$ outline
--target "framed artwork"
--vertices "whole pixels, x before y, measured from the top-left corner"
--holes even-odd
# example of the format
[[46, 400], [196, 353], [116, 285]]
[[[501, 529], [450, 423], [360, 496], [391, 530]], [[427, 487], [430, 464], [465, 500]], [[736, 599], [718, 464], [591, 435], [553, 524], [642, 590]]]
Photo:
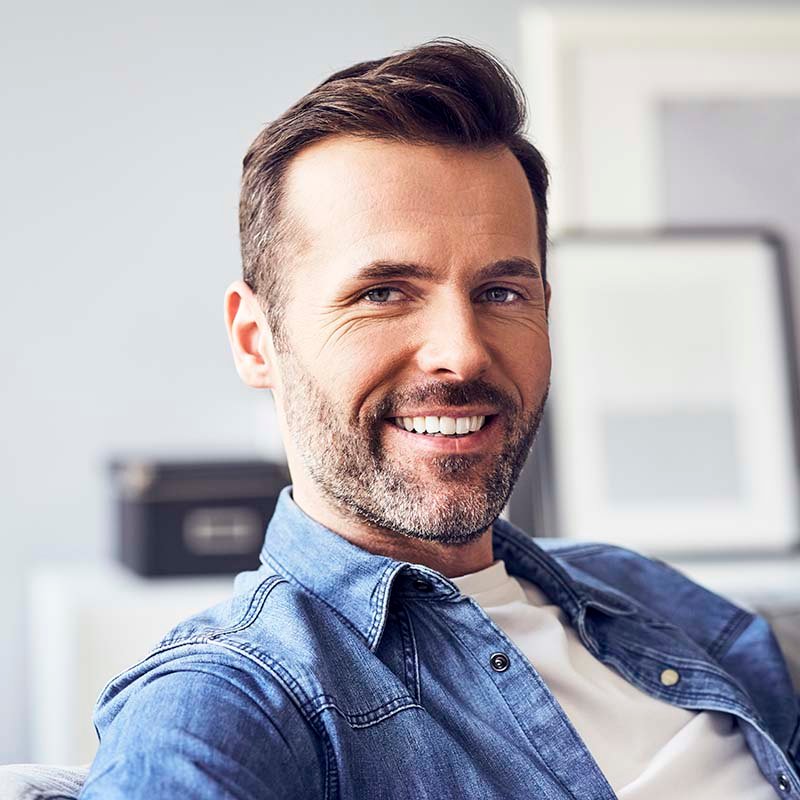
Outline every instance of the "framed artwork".
[[798, 488], [797, 385], [786, 264], [779, 240], [764, 231], [672, 231], [654, 233], [588, 232], [561, 235], [552, 245], [549, 273], [552, 290], [550, 325], [553, 365], [547, 424], [551, 508], [548, 535], [621, 544], [655, 555], [673, 556], [702, 553], [787, 553], [798, 546]]
[[576, 227], [598, 228], [664, 225], [664, 167], [661, 118], [665, 104], [700, 100], [754, 101], [800, 99], [800, 11], [791, 8], [763, 7], [712, 9], [707, 7], [652, 8], [584, 6], [569, 8], [536, 6], [522, 12], [522, 82], [531, 110], [531, 137], [549, 164], [552, 175], [550, 206], [553, 233]]
[[[550, 6], [538, 4], [522, 11], [521, 82], [530, 105], [530, 135], [551, 169], [550, 222], [554, 245], [549, 275], [554, 292], [551, 328], [554, 349], [553, 388], [538, 439], [508, 507], [510, 519], [538, 535], [613, 541], [648, 552], [715, 563], [746, 555], [749, 570], [756, 550], [776, 564], [778, 554], [795, 553], [791, 563], [800, 568], [796, 502], [796, 438], [794, 428], [798, 339], [790, 320], [800, 314], [800, 277], [787, 262], [782, 244], [752, 227], [758, 225], [779, 231], [790, 252], [800, 253], [800, 219], [795, 212], [800, 179], [796, 147], [800, 110], [800, 10], [786, 7]], [[661, 285], [662, 297], [685, 298], [673, 351], [652, 325], [666, 314], [655, 293]], [[581, 303], [598, 331], [631, 360], [627, 371], [602, 360], [613, 360], [579, 324]], [[579, 287], [584, 277], [609, 304], [605, 315]], [[669, 364], [668, 352], [684, 354], [659, 378], [651, 370], [655, 356]], [[723, 260], [744, 277], [737, 288], [727, 283]], [[608, 280], [597, 286], [581, 269], [599, 271], [607, 267]], [[630, 268], [627, 297], [640, 311], [630, 311], [619, 279]], [[690, 442], [704, 454], [691, 462], [681, 455]], [[592, 417], [591, 403], [605, 403], [606, 418]], [[662, 446], [658, 470], [646, 455]], [[677, 228], [728, 228], [701, 232], [666, 230]], [[670, 281], [662, 257], [674, 264]], [[682, 332], [697, 331], [690, 345]]]

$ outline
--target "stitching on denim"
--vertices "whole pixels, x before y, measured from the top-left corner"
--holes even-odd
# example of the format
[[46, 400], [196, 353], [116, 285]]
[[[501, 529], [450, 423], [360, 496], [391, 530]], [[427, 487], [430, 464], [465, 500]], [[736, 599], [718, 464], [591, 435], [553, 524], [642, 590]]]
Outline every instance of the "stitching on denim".
[[628, 638], [625, 634], [617, 634], [616, 640], [624, 647], [635, 654], [644, 656], [655, 662], [677, 666], [682, 666], [704, 672], [729, 680], [731, 676], [721, 668], [705, 660], [663, 652]]
[[[121, 678], [145, 664], [149, 660], [167, 651], [185, 646], [196, 644], [203, 644], [206, 640], [206, 634], [197, 634], [190, 637], [179, 639], [162, 640], [161, 644], [135, 663], [124, 669], [109, 680], [102, 689], [95, 704], [94, 708], [96, 712], [103, 700], [108, 690]], [[95, 729], [99, 736], [96, 725]]]
[[252, 653], [250, 649], [231, 642], [220, 640], [210, 640], [209, 644], [215, 645], [237, 653], [253, 661], [274, 677], [281, 685], [309, 723], [322, 739], [326, 754], [325, 798], [334, 798], [338, 792], [338, 777], [333, 750], [327, 732], [322, 724], [314, 716], [307, 713], [308, 700], [299, 684], [281, 665], [260, 653]]
[[[282, 676], [285, 683], [289, 686], [297, 687], [294, 695], [303, 699], [302, 709], [306, 717], [310, 720], [316, 714], [320, 706], [329, 705], [337, 705], [336, 698], [323, 691], [318, 694], [310, 696], [303, 690], [300, 684], [284, 666], [269, 655], [250, 643], [241, 641], [211, 640], [208, 644], [219, 644], [247, 656], [262, 665], [269, 665], [274, 672]], [[386, 708], [400, 702], [406, 702], [413, 699], [410, 694], [406, 693], [390, 698], [376, 707], [357, 714], [351, 714], [339, 709], [343, 715], [357, 719], [380, 713]]]
[[731, 698], [730, 696], [708, 691], [694, 691], [682, 687], [679, 693], [672, 694], [663, 691], [663, 686], [636, 670], [629, 667], [628, 663], [613, 656], [603, 658], [603, 663], [614, 666], [618, 671], [632, 683], [645, 691], [652, 696], [674, 705], [683, 706], [683, 701], [692, 702], [698, 702], [713, 701], [719, 704], [718, 710], [730, 712], [731, 706], [738, 710], [742, 718], [757, 725], [761, 724], [761, 720], [751, 714], [752, 709]]
[[[520, 662], [525, 670], [537, 685], [545, 689], [545, 693], [550, 692], [543, 680], [539, 677], [529, 659], [527, 659], [505, 633], [502, 629], [500, 629], [473, 598], [469, 597], [468, 602], [474, 606], [486, 619], [490, 626], [499, 637], [510, 648], [512, 652], [521, 656]], [[481, 669], [486, 673], [486, 666], [474, 651], [472, 647], [460, 636], [457, 628], [450, 624], [445, 616], [440, 619], [450, 631], [451, 635], [461, 644], [465, 651], [469, 652], [478, 663]], [[503, 701], [518, 725], [521, 732], [527, 741], [531, 741], [528, 735], [518, 718], [515, 710], [511, 705], [500, 687], [492, 680], [491, 682], [497, 693]], [[566, 719], [564, 712], [559, 709], [557, 702], [553, 709]], [[555, 773], [550, 772], [557, 783], [561, 783]], [[571, 723], [567, 721], [570, 728]]]
[[[315, 709], [314, 715], [319, 716], [324, 710], [331, 710], [335, 711], [346, 720], [352, 728], [367, 728], [379, 723], [401, 711], [412, 709], [417, 709], [424, 710], [422, 706], [415, 702], [406, 702], [405, 704], [390, 708], [391, 703], [380, 708], [381, 713], [377, 716], [371, 716], [374, 712], [356, 715], [345, 712], [339, 706], [332, 702], [328, 702], [319, 706]], [[398, 698], [399, 701], [404, 698]]]
[[705, 660], [679, 655], [674, 653], [657, 650], [630, 640], [626, 637], [618, 635], [616, 640], [624, 645], [627, 649], [632, 651], [638, 656], [643, 656], [656, 663], [695, 670], [724, 678], [730, 677], [725, 671]]
[[273, 574], [263, 579], [253, 593], [247, 607], [238, 621], [227, 628], [211, 627], [202, 628], [196, 633], [191, 636], [181, 636], [178, 631], [174, 636], [164, 637], [159, 644], [144, 660], [153, 655], [176, 644], [204, 641], [206, 638], [234, 632], [241, 630], [249, 626], [261, 611], [266, 598], [274, 586], [287, 580], [281, 576]]
[[377, 646], [377, 633], [383, 623], [385, 616], [385, 600], [386, 594], [391, 583], [391, 578], [401, 567], [390, 564], [383, 569], [377, 585], [377, 599], [375, 603], [370, 602], [371, 610], [371, 621], [367, 636], [367, 642], [370, 650], [374, 651]]
[[[788, 770], [789, 774], [794, 780], [793, 787], [800, 782], [800, 775], [797, 770], [794, 762], [790, 755], [783, 751], [779, 747], [769, 734], [765, 736], [755, 737], [752, 742], [748, 739], [748, 745], [752, 745], [758, 752], [753, 754], [758, 758], [759, 755], [771, 765], [774, 771], [773, 775], [778, 772]], [[768, 780], [772, 781], [772, 776], [764, 773]], [[759, 730], [759, 734], [767, 732]]]
[[207, 638], [230, 634], [243, 630], [250, 626], [262, 611], [266, 599], [274, 587], [288, 580], [279, 575], [273, 575], [264, 579], [253, 594], [248, 607], [238, 622], [226, 628], [211, 629], [206, 634]]
[[317, 599], [335, 614], [337, 618], [345, 624], [349, 629], [360, 637], [365, 638], [363, 632], [358, 629], [351, 621], [332, 605], [323, 597], [306, 586], [289, 570], [285, 567], [270, 553], [266, 558], [270, 566], [274, 569], [285, 572], [286, 579], [305, 593]]
[[326, 766], [324, 792], [326, 800], [331, 800], [339, 796], [339, 778], [333, 745], [328, 736], [326, 735], [323, 740], [326, 757]]
[[403, 607], [398, 617], [398, 623], [400, 628], [403, 650], [403, 657], [404, 675], [406, 686], [411, 688], [413, 698], [416, 702], [420, 703], [419, 668], [417, 647], [411, 619], [407, 607]]
[[754, 619], [754, 615], [741, 609], [737, 609], [737, 613], [733, 614], [721, 631], [716, 640], [709, 646], [708, 650], [709, 654], [718, 659], [724, 655], [738, 636]]
[[[619, 637], [623, 647], [657, 663], [679, 666], [685, 665], [696, 672], [710, 675], [723, 681], [745, 699], [749, 697], [735, 678], [722, 670], [704, 662], [699, 662], [694, 660], [666, 657], [649, 648], [636, 645], [632, 648], [628, 639], [624, 637]], [[705, 690], [696, 691], [684, 687], [680, 688], [680, 696], [692, 699], [714, 698], [724, 702], [731, 703], [743, 711], [742, 717], [761, 725], [763, 721], [755, 708], [725, 695], [719, 695], [713, 692]], [[613, 663], [621, 672], [653, 689], [658, 696], [664, 695], [663, 687], [653, 679], [635, 669], [629, 669], [627, 663], [619, 661], [615, 656], [607, 657], [607, 663]], [[658, 655], [653, 658], [654, 651]]]
[[539, 553], [533, 548], [529, 548], [498, 529], [495, 533], [505, 546], [520, 555], [535, 562], [540, 568], [547, 572], [563, 591], [570, 597], [577, 607], [580, 607], [580, 603], [581, 599], [571, 586], [565, 584], [562, 578], [552, 564], [541, 558]]
[[[604, 609], [616, 614], [629, 615], [638, 613], [640, 617], [645, 618], [642, 607], [618, 589], [610, 585], [608, 589], [597, 588], [593, 591], [603, 599], [599, 600], [596, 596], [589, 594], [588, 601], [597, 607]], [[590, 556], [600, 553], [604, 554], [612, 551], [637, 554], [625, 548], [603, 544], [591, 543], [583, 546], [579, 545], [572, 549], [558, 550], [556, 556], [570, 563], [583, 561]], [[626, 608], [620, 608], [619, 603], [624, 603]], [[582, 602], [588, 598], [584, 597], [579, 599]], [[571, 580], [576, 580], [574, 576], [570, 575]], [[617, 604], [609, 603], [609, 601], [613, 601]]]
[[[303, 710], [307, 707], [309, 700], [298, 681], [278, 662], [257, 648], [243, 642], [220, 639], [212, 639], [206, 643], [218, 646], [236, 652], [254, 662], [281, 680], [286, 689], [297, 699], [299, 707]], [[302, 698], [302, 703], [299, 702]]]
[[421, 691], [420, 666], [419, 651], [412, 619], [411, 620], [410, 612], [407, 611], [409, 625], [409, 629], [411, 634], [413, 646], [415, 662], [415, 683], [417, 690], [416, 700], [421, 704]]
[[[531, 662], [505, 633], [488, 615], [475, 600], [470, 597], [468, 601], [482, 614], [486, 621], [500, 639], [504, 641], [512, 653], [519, 656], [523, 668], [537, 686], [543, 689], [545, 698], [553, 698], [547, 702], [554, 712], [574, 734], [577, 744], [588, 751], [580, 735], [554, 695], [544, 681], [538, 674]], [[495, 690], [511, 714], [524, 738], [536, 749], [536, 742], [532, 740], [520, 721], [516, 710], [510, 703], [505, 694], [490, 676], [490, 680]], [[483, 671], [487, 672], [485, 664], [465, 641], [460, 636], [457, 629], [444, 616], [440, 619], [450, 631], [452, 636], [461, 643], [462, 647], [473, 656]], [[547, 770], [554, 783], [568, 790], [559, 775], [551, 768], [547, 762], [543, 761], [543, 765]], [[610, 785], [606, 782], [607, 789], [613, 794]], [[598, 771], [601, 778], [606, 781], [605, 776]]]
[[339, 704], [336, 697], [325, 691], [320, 692], [307, 698], [307, 704], [309, 711], [309, 716], [317, 713], [318, 709], [325, 706], [335, 706], [340, 712], [344, 716], [355, 719], [381, 713], [388, 707], [401, 702], [412, 701], [415, 699], [407, 692], [404, 694], [398, 694], [381, 702], [375, 707], [362, 712], [355, 713], [344, 711]]
[[386, 578], [387, 569], [384, 568], [377, 583], [373, 588], [370, 599], [370, 607], [371, 615], [370, 624], [367, 633], [367, 643], [370, 650], [374, 649], [373, 635], [377, 628], [378, 624], [379, 610], [382, 605], [382, 600]]

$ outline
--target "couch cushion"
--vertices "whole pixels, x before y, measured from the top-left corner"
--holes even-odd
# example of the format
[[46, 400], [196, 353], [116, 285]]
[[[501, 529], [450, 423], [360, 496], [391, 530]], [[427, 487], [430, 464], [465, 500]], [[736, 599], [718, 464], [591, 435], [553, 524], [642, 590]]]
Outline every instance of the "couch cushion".
[[73, 767], [54, 766], [34, 764], [17, 764], [13, 765], [0, 766], [0, 797], [4, 800], [75, 800], [88, 773], [89, 766]]

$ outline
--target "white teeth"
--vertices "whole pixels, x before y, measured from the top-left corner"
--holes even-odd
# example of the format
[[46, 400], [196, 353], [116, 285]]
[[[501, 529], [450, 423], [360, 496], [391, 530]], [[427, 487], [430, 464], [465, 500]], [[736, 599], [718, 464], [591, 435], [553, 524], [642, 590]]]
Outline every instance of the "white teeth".
[[456, 433], [456, 419], [449, 417], [440, 417], [440, 424], [439, 428], [441, 433], [447, 435], [451, 435]]
[[[436, 433], [440, 432], [440, 421], [438, 417], [432, 416], [427, 416], [425, 419], [426, 428], [425, 429], [427, 433]], [[441, 432], [445, 433], [446, 431], [442, 430]]]
[[464, 435], [481, 429], [486, 421], [486, 416], [475, 416], [455, 418], [451, 417], [425, 416], [427, 417], [403, 417], [394, 418], [394, 424], [410, 432], [446, 435]]

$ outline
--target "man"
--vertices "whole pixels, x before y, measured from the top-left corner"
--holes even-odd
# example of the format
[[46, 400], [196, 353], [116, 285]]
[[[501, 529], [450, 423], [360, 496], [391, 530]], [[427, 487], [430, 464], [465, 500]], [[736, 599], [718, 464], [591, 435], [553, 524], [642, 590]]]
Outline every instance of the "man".
[[546, 268], [546, 168], [537, 150], [523, 138], [524, 106], [512, 77], [486, 52], [445, 39], [334, 74], [261, 132], [245, 158], [240, 215], [245, 278], [227, 289], [225, 315], [236, 367], [246, 384], [273, 392], [293, 483], [283, 491], [266, 535], [260, 570], [238, 576], [232, 600], [180, 624], [151, 655], [106, 687], [95, 716], [101, 744], [81, 798], [587, 798], [761, 799], [797, 795], [798, 709], [785, 664], [766, 622], [698, 587], [665, 565], [619, 548], [596, 544], [538, 543], [499, 517], [533, 442], [546, 400], [550, 373]]

